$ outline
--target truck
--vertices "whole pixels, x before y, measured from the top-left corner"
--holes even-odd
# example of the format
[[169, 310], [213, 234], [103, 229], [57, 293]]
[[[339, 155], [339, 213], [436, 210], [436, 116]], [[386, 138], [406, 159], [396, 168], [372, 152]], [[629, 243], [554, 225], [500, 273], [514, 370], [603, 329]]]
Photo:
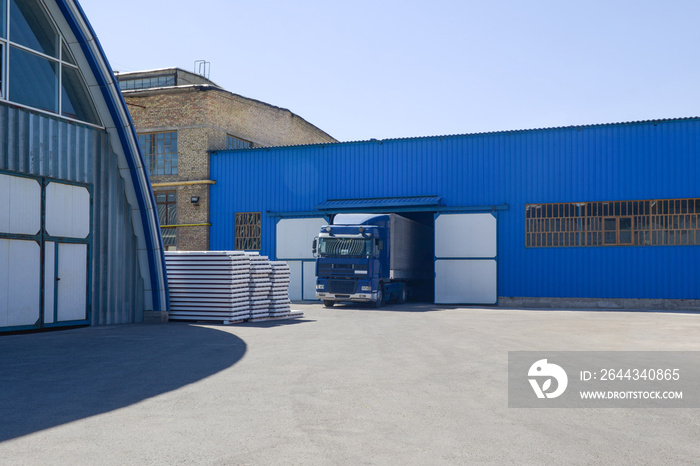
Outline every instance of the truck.
[[379, 214], [359, 213], [355, 214], [336, 214], [331, 224], [323, 226], [313, 242], [313, 252], [316, 259], [316, 296], [328, 308], [339, 302], [358, 302], [371, 303], [377, 308], [388, 302], [405, 303], [416, 287], [432, 279], [433, 272], [432, 231], [429, 227], [401, 215], [393, 213]]

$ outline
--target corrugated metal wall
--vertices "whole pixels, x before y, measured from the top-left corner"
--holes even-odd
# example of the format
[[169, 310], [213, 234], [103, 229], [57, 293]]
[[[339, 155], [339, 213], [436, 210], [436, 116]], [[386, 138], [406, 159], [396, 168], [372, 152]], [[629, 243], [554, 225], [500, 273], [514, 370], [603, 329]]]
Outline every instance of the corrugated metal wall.
[[124, 183], [117, 170], [116, 157], [110, 148], [106, 131], [77, 124], [17, 108], [9, 105], [0, 104], [0, 169], [84, 183], [93, 184], [93, 241], [91, 307], [92, 324], [104, 324], [138, 322], [143, 320], [143, 282], [139, 270], [137, 255], [137, 242], [131, 221], [131, 212], [124, 193]]
[[[247, 211], [278, 212], [311, 211], [314, 206], [329, 199], [432, 195], [441, 195], [448, 206], [509, 205], [509, 210], [498, 212], [499, 296], [700, 299], [700, 246], [677, 246], [554, 248], [526, 249], [524, 245], [525, 203], [604, 201], [700, 197], [699, 119], [663, 121], [426, 138], [221, 152], [212, 155], [211, 172], [217, 184], [212, 186], [211, 249], [233, 249], [234, 213]], [[274, 256], [274, 218], [262, 215], [262, 253]]]

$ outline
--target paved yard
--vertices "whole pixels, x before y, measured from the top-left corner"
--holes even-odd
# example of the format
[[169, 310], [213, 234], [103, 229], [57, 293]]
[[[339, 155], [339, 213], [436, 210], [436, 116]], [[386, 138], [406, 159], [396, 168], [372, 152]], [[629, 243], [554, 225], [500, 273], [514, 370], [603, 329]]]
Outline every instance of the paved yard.
[[626, 463], [631, 464], [696, 463], [700, 455], [700, 409], [513, 409], [507, 407], [507, 351], [518, 350], [700, 350], [700, 314], [665, 313], [440, 308], [432, 305], [388, 306], [379, 310], [339, 307], [329, 310], [317, 305], [295, 305], [306, 313], [304, 320], [225, 326], [178, 323], [99, 327], [40, 334], [0, 336], [0, 457], [5, 464], [319, 464]]

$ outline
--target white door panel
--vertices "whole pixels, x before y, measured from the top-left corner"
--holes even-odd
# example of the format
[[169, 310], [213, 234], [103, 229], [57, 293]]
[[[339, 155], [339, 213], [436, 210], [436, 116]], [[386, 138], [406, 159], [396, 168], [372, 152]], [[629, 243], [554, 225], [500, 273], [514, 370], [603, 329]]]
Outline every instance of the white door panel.
[[313, 259], [312, 246], [313, 239], [319, 234], [320, 228], [328, 223], [324, 218], [305, 218], [303, 219], [283, 219], [278, 222], [276, 228], [276, 255], [278, 260], [293, 259]]
[[290, 300], [294, 301], [298, 301], [303, 299], [302, 292], [302, 276], [303, 270], [302, 265], [302, 261], [287, 260], [286, 262], [290, 268], [290, 277], [289, 296]]
[[491, 214], [441, 214], [435, 220], [435, 302], [443, 304], [495, 304], [497, 300], [497, 219]]
[[44, 323], [53, 323], [55, 318], [54, 314], [55, 308], [56, 274], [56, 242], [45, 242], [45, 256], [44, 305]]
[[83, 187], [51, 182], [46, 186], [46, 229], [49, 235], [60, 237], [81, 238], [87, 238], [90, 232], [90, 195], [88, 190]]
[[304, 261], [303, 264], [303, 294], [302, 299], [307, 300], [317, 300], [316, 295], [316, 285], [315, 266], [315, 262], [311, 261]]
[[87, 244], [73, 244], [61, 243], [58, 247], [58, 274], [56, 282], [57, 290], [57, 321], [65, 321], [82, 320], [86, 319], [87, 290]]
[[0, 174], [0, 232], [14, 234], [35, 235], [39, 233], [41, 225], [41, 186], [37, 180], [9, 175]]
[[8, 327], [32, 325], [37, 322], [40, 316], [40, 280], [41, 276], [40, 261], [40, 246], [34, 241], [0, 239], [0, 326]]
[[437, 260], [435, 264], [436, 279], [435, 286], [436, 303], [495, 304], [497, 300], [497, 268], [495, 260]]
[[439, 258], [452, 258], [467, 257], [492, 258], [496, 256], [497, 244], [497, 220], [492, 214], [440, 214], [435, 221], [435, 256]]

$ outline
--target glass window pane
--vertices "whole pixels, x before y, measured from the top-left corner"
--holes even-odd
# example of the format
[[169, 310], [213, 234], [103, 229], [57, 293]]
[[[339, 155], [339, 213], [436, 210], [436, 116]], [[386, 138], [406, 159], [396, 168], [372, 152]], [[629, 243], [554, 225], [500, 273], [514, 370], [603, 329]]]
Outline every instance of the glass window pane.
[[5, 38], [6, 38], [6, 13], [7, 9], [6, 6], [6, 0], [0, 0], [0, 37]]
[[62, 44], [62, 52], [61, 57], [63, 61], [77, 66], [77, 62], [75, 60], [66, 43], [64, 41]]
[[176, 233], [176, 228], [161, 228], [164, 245], [165, 247], [172, 246], [176, 246], [177, 242]]
[[14, 42], [53, 57], [58, 57], [58, 46], [59, 36], [47, 14], [38, 0], [11, 0], [10, 21], [10, 40]]
[[62, 94], [62, 115], [95, 124], [100, 124], [98, 116], [87, 87], [83, 81], [78, 70], [63, 65]]
[[58, 113], [58, 64], [32, 53], [11, 46], [10, 55], [10, 80], [9, 99], [15, 102], [37, 108]]

